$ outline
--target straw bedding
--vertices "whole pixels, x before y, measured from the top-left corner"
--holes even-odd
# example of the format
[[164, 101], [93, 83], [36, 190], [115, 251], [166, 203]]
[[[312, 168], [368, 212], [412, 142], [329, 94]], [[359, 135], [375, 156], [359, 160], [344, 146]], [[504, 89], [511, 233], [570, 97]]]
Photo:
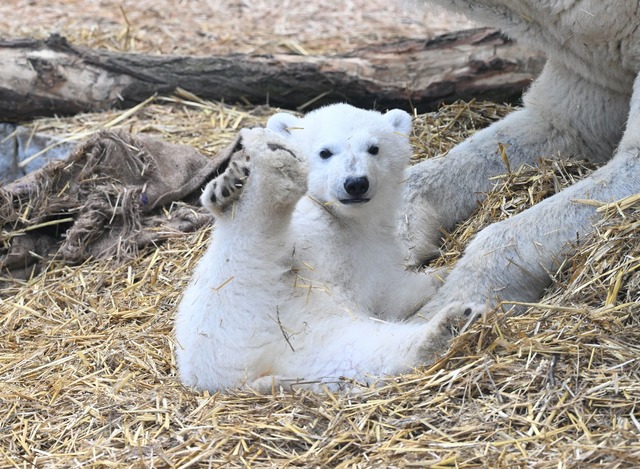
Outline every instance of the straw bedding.
[[[146, 248], [135, 259], [121, 265], [95, 260], [73, 267], [54, 263], [37, 278], [11, 285], [0, 305], [0, 318], [3, 335], [0, 356], [0, 466], [108, 466], [125, 464], [144, 467], [245, 466], [411, 467], [427, 465], [469, 467], [562, 467], [592, 464], [617, 468], [640, 463], [639, 423], [637, 419], [640, 294], [640, 200], [636, 197], [601, 209], [606, 215], [593, 238], [582, 240], [544, 299], [521, 316], [497, 313], [483, 319], [453, 341], [452, 348], [431, 368], [384, 380], [356, 395], [296, 393], [259, 396], [246, 391], [217, 396], [184, 388], [176, 379], [171, 320], [181, 293], [211, 233], [208, 227], [189, 234], [178, 234], [162, 245]], [[157, 135], [177, 143], [189, 143], [210, 154], [229, 142], [238, 127], [260, 124], [275, 110], [262, 107], [242, 109], [182, 96], [146, 104], [117, 121], [119, 113], [108, 113], [37, 121], [37, 128], [72, 136], [100, 127], [120, 128]], [[577, 162], [545, 162], [538, 168], [504, 174], [475, 215], [447, 236], [441, 263], [453, 264], [471, 235], [487, 222], [507, 217], [590, 172], [589, 166]], [[445, 150], [468, 134], [509, 112], [508, 108], [487, 103], [458, 103], [433, 114], [417, 116], [413, 141], [419, 158]]]
[[[102, 259], [75, 266], [52, 263], [43, 273], [25, 282], [11, 282], [0, 297], [0, 467], [132, 466], [137, 467], [415, 467], [631, 467], [640, 465], [639, 379], [640, 255], [640, 197], [632, 197], [601, 209], [605, 217], [592, 238], [576, 240], [576, 253], [555, 278], [545, 297], [518, 317], [499, 309], [461, 334], [433, 367], [379, 381], [376, 388], [363, 388], [358, 395], [296, 393], [259, 396], [245, 391], [218, 396], [186, 389], [176, 380], [172, 319], [182, 291], [211, 233], [209, 226], [188, 234], [174, 233], [162, 244], [141, 249], [137, 257], [119, 265]], [[30, 17], [39, 16], [46, 36], [54, 26], [78, 43], [121, 50], [139, 50], [165, 53], [192, 52], [261, 51], [312, 51], [321, 37], [325, 48], [349, 48], [356, 41], [343, 36], [342, 31], [352, 29], [360, 42], [391, 37], [401, 29], [417, 36], [425, 19], [406, 16], [396, 30], [382, 19], [392, 16], [381, 0], [379, 14], [356, 15], [355, 24], [304, 1], [282, 2], [291, 15], [278, 17], [274, 28], [283, 42], [258, 30], [267, 2], [231, 2], [219, 12], [215, 4], [180, 3], [180, 7], [142, 0], [136, 6], [82, 0], [73, 16], [46, 2], [16, 0], [0, 5], [0, 28], [8, 37], [40, 32], [10, 19], [17, 6]], [[193, 146], [210, 157], [228, 144], [240, 127], [262, 124], [276, 110], [258, 106], [243, 108], [205, 102], [185, 93], [149, 101], [130, 111], [80, 115], [65, 119], [41, 119], [30, 124], [35, 131], [52, 133], [72, 141], [84, 139], [101, 129], [121, 129]], [[593, 169], [581, 162], [545, 161], [539, 167], [510, 172], [505, 152], [505, 173], [472, 218], [447, 235], [438, 264], [452, 265], [475, 232], [487, 224], [512, 215], [589, 173]], [[459, 103], [427, 115], [417, 115], [413, 140], [417, 158], [432, 157], [510, 111], [507, 107], [486, 103]], [[334, 30], [313, 29], [313, 19], [321, 15]], [[375, 34], [355, 27], [368, 21], [377, 25]], [[344, 11], [359, 12], [356, 0], [343, 2]]]

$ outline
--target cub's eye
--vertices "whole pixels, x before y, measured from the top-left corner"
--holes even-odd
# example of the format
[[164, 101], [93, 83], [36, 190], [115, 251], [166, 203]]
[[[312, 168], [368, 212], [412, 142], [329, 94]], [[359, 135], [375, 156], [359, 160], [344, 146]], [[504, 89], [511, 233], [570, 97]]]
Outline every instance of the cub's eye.
[[379, 150], [379, 147], [376, 145], [371, 145], [367, 150], [369, 154], [374, 155], [378, 154]]
[[327, 159], [334, 155], [333, 154], [329, 149], [322, 149], [319, 154], [322, 159]]

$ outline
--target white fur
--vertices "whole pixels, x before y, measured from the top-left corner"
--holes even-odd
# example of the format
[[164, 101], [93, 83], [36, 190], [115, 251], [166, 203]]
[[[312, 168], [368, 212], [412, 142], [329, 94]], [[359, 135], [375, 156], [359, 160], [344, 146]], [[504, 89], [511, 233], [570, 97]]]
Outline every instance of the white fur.
[[432, 0], [432, 2], [467, 13], [473, 19], [501, 29], [514, 38], [547, 52], [548, 61], [543, 72], [524, 97], [524, 107], [460, 144], [445, 157], [427, 161], [412, 168], [405, 193], [406, 210], [402, 222], [403, 233], [414, 264], [438, 251], [440, 225], [448, 229], [469, 215], [481, 197], [492, 185], [491, 177], [506, 172], [497, 145], [505, 144], [511, 168], [535, 164], [540, 157], [572, 156], [606, 164], [585, 180], [517, 216], [484, 229], [471, 243], [442, 288], [424, 310], [427, 314], [451, 303], [492, 305], [499, 301], [537, 301], [573, 242], [591, 232], [593, 224], [600, 216], [593, 206], [580, 203], [581, 198], [608, 202], [640, 192], [640, 78], [640, 1], [562, 0]]
[[[225, 211], [211, 205], [214, 182], [208, 184], [202, 198], [203, 204], [219, 215], [212, 242], [199, 264], [180, 305], [176, 321], [177, 355], [180, 377], [185, 384], [214, 391], [246, 386], [265, 392], [273, 385], [287, 387], [298, 385], [319, 389], [322, 385], [339, 386], [341, 377], [365, 380], [369, 377], [397, 373], [430, 360], [447, 345], [449, 312], [445, 311], [430, 323], [409, 324], [398, 321], [414, 312], [439, 286], [436, 277], [405, 271], [403, 264], [404, 249], [395, 233], [402, 188], [410, 153], [407, 135], [411, 126], [410, 115], [396, 109], [384, 115], [339, 104], [319, 109], [302, 118], [280, 113], [270, 119], [266, 129], [241, 130], [241, 143], [250, 158], [250, 173], [235, 208]], [[369, 201], [345, 205], [353, 196], [346, 192], [345, 182], [349, 178], [368, 177], [369, 189], [355, 198]]]

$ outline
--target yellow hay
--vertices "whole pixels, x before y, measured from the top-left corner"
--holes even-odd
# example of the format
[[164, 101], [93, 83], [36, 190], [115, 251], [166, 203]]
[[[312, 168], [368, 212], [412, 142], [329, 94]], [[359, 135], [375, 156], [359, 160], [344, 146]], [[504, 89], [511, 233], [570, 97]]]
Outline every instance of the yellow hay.
[[[602, 209], [607, 214], [594, 237], [584, 241], [545, 297], [522, 316], [508, 317], [499, 312], [481, 320], [454, 341], [451, 349], [431, 368], [379, 381], [377, 388], [363, 388], [358, 395], [296, 393], [261, 396], [246, 392], [217, 395], [185, 389], [176, 378], [172, 321], [177, 302], [208, 239], [209, 229], [181, 236], [147, 250], [125, 265], [91, 262], [75, 267], [52, 264], [38, 277], [11, 286], [0, 301], [0, 467], [73, 467], [77, 466], [206, 467], [574, 467], [578, 466], [631, 467], [640, 464], [639, 379], [640, 253], [637, 240], [640, 224], [640, 204], [636, 197]], [[113, 112], [37, 121], [38, 130], [71, 136], [110, 125], [161, 136], [170, 141], [190, 144], [212, 154], [228, 143], [239, 127], [261, 124], [275, 109], [234, 107], [203, 101], [183, 93], [178, 97], [157, 99], [132, 113]], [[447, 236], [442, 263], [453, 263], [473, 232], [492, 221], [508, 217], [588, 173], [589, 167], [576, 162], [546, 161], [538, 168], [505, 173], [473, 218]], [[458, 103], [433, 114], [417, 116], [413, 141], [419, 156], [432, 156], [503, 115], [509, 108], [486, 103]]]

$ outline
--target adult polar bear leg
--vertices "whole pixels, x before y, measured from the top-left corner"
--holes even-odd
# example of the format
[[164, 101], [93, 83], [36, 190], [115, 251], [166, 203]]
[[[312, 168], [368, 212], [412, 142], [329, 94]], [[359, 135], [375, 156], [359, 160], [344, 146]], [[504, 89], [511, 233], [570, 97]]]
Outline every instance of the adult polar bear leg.
[[560, 155], [584, 158], [601, 163], [610, 159], [621, 136], [628, 110], [629, 95], [604, 88], [580, 77], [551, 59], [524, 99], [525, 107], [474, 135], [451, 150], [447, 156], [425, 161], [411, 168], [404, 195], [405, 215], [400, 221], [402, 234], [409, 251], [409, 263], [416, 265], [437, 254], [440, 243], [440, 228], [450, 229], [458, 222], [468, 217], [494, 183], [491, 178], [508, 171], [501, 156], [500, 145], [505, 148], [510, 167], [514, 171], [523, 164], [535, 165], [540, 158]]
[[555, 272], [569, 243], [591, 232], [593, 222], [600, 217], [595, 207], [580, 201], [592, 199], [604, 202], [610, 202], [640, 192], [640, 74], [635, 81], [626, 129], [613, 159], [586, 179], [518, 215], [482, 230], [468, 246], [464, 255], [449, 276], [446, 283], [423, 310], [425, 316], [451, 303], [475, 304], [491, 304], [500, 299], [516, 301], [536, 301], [550, 281], [549, 275]]

